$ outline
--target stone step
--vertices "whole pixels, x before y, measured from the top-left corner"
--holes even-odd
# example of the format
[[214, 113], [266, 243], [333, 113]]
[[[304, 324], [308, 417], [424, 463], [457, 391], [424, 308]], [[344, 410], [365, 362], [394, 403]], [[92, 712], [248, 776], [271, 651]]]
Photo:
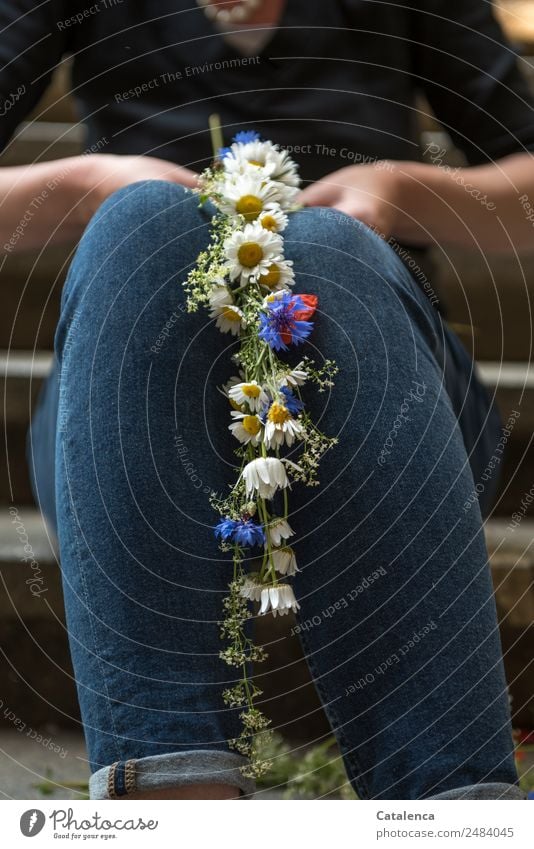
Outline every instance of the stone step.
[[5, 399], [5, 403], [0, 412], [0, 424], [20, 425], [26, 427], [30, 419], [37, 394], [44, 379], [50, 371], [53, 356], [51, 352], [45, 351], [11, 351], [9, 352], [0, 352], [0, 378]]
[[41, 253], [33, 251], [20, 253], [4, 254], [0, 269], [0, 288], [2, 292], [2, 309], [0, 313], [0, 349], [52, 349], [56, 325], [58, 320], [61, 291], [73, 250], [72, 246], [65, 247], [48, 247]]
[[52, 75], [50, 83], [42, 98], [28, 117], [31, 120], [35, 119], [50, 122], [73, 123], [77, 121], [77, 113], [73, 98], [69, 93], [71, 85], [71, 72], [72, 60], [67, 56], [56, 68]]
[[[90, 773], [84, 739], [81, 729], [66, 729], [50, 723], [36, 727], [24, 718], [28, 714], [24, 711], [22, 716], [16, 715], [11, 719], [11, 729], [7, 722], [0, 731], [0, 750], [2, 754], [0, 761], [0, 785], [1, 799], [40, 800], [87, 800], [87, 784]], [[7, 714], [11, 717], [13, 713], [9, 707]]]
[[51, 366], [52, 354], [48, 352], [23, 352], [11, 351], [10, 353], [0, 352], [0, 386], [4, 403], [1, 406], [0, 417], [4, 438], [5, 449], [0, 453], [0, 504], [9, 504], [13, 502], [21, 504], [33, 503], [25, 452], [26, 435], [29, 421], [37, 399], [38, 392]]
[[439, 255], [434, 251], [433, 256], [436, 269], [435, 288], [449, 320], [453, 324], [464, 344], [477, 360], [512, 361], [528, 361], [532, 359], [533, 339], [534, 289], [534, 255], [520, 255], [516, 258], [510, 257], [483, 255], [475, 251], [446, 250]]
[[[0, 641], [5, 652], [0, 658], [3, 703], [29, 726], [38, 727], [50, 722], [65, 727], [79, 726], [79, 718], [73, 674], [68, 651], [56, 541], [36, 510], [22, 505], [0, 514]], [[487, 522], [486, 529], [508, 678], [511, 688], [515, 726], [534, 729], [534, 678], [531, 673], [534, 611], [534, 521], [525, 519], [512, 529], [508, 520]], [[309, 742], [330, 731], [302, 656], [298, 638], [291, 630], [295, 623], [288, 617], [260, 617], [256, 639], [269, 645], [270, 659], [262, 669], [262, 684], [274, 725], [283, 726], [288, 737], [298, 742]], [[14, 721], [0, 712], [0, 723], [9, 726]], [[286, 680], [288, 659], [291, 663], [291, 681]]]
[[51, 122], [39, 120], [22, 122], [15, 134], [0, 156], [0, 166], [13, 166], [42, 161], [49, 161], [77, 155], [83, 151], [87, 132], [82, 124], [66, 122]]
[[[0, 656], [0, 679], [2, 683], [2, 699], [5, 706], [29, 725], [37, 727], [50, 723], [65, 726], [73, 726], [79, 723], [79, 712], [64, 620], [63, 599], [55, 543], [38, 511], [27, 507], [12, 507], [1, 512], [0, 521], [0, 644], [3, 650]], [[9, 727], [14, 721], [2, 711], [0, 721]]]

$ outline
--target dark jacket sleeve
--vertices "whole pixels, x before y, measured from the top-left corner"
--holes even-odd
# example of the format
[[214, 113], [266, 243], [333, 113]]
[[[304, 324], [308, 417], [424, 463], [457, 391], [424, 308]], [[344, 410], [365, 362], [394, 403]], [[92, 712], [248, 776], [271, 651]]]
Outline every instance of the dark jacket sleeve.
[[479, 164], [516, 152], [527, 150], [534, 151], [534, 100], [531, 89], [520, 69], [521, 60], [507, 41], [492, 11], [491, 3], [486, 0], [417, 0], [411, 13], [412, 61], [413, 72], [420, 86], [424, 90], [436, 117], [452, 137], [454, 142], [465, 154], [470, 164]]
[[61, 27], [65, 17], [65, 3], [54, 0], [37, 1], [33, 0], [0, 0], [0, 150], [4, 148], [17, 126], [35, 106], [48, 84], [53, 71], [67, 49], [68, 32]]

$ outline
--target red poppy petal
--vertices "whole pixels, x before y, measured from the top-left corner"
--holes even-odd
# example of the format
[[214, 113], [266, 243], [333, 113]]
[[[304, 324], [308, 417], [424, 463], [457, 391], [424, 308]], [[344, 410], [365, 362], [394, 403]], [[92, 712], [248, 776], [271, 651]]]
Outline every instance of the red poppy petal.
[[299, 294], [296, 296], [305, 304], [307, 308], [302, 310], [297, 310], [292, 314], [296, 320], [307, 320], [312, 317], [316, 310], [318, 302], [318, 298], [316, 295], [306, 294]]

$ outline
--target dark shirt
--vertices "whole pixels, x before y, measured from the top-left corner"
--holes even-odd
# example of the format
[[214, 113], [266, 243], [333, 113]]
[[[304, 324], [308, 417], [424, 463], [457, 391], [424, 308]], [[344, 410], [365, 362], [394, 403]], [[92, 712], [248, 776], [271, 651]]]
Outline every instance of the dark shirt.
[[212, 157], [207, 117], [215, 112], [221, 116], [226, 142], [237, 129], [251, 128], [291, 149], [305, 180], [315, 179], [339, 167], [376, 158], [420, 159], [418, 91], [424, 91], [435, 114], [472, 165], [526, 149], [534, 151], [534, 104], [511, 47], [507, 44], [486, 0], [412, 0], [408, 3], [379, 0], [289, 0], [272, 38], [256, 57], [243, 62], [239, 52], [225, 41], [193, 0], [53, 0], [0, 0], [0, 143], [2, 148], [44, 91], [55, 66], [66, 53], [73, 56], [72, 88], [79, 114], [88, 131], [87, 149], [122, 154], [152, 154], [201, 170]]

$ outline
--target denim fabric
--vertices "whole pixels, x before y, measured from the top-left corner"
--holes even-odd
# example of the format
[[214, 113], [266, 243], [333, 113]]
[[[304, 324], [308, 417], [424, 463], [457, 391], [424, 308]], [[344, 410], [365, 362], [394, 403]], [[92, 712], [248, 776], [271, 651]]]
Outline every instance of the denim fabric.
[[[287, 357], [294, 364], [304, 355], [335, 358], [340, 368], [333, 390], [322, 393], [304, 386], [304, 399], [321, 428], [340, 442], [323, 460], [320, 488], [294, 487], [290, 500], [299, 568], [293, 584], [301, 606], [297, 627], [311, 674], [342, 752], [349, 779], [361, 798], [450, 798], [460, 787], [502, 798], [503, 786], [518, 794], [507, 693], [480, 510], [486, 510], [495, 480], [484, 484], [485, 503], [464, 507], [499, 438], [499, 421], [466, 353], [393, 249], [357, 221], [325, 209], [305, 209], [292, 216], [286, 235], [286, 255], [296, 263], [297, 291], [319, 294], [319, 309], [310, 341]], [[205, 312], [186, 314], [182, 282], [208, 238], [209, 216], [190, 193], [172, 184], [156, 181], [135, 183], [109, 197], [91, 221], [79, 245], [64, 287], [55, 343], [56, 365], [45, 386], [27, 443], [37, 499], [58, 533], [69, 637], [92, 773], [92, 798], [108, 798], [110, 774], [115, 795], [125, 792], [131, 761], [138, 787], [171, 786], [202, 780], [236, 784], [246, 796], [255, 786], [235, 769], [242, 761], [226, 743], [239, 730], [238, 711], [226, 708], [220, 694], [234, 674], [218, 657], [222, 603], [229, 576], [229, 557], [218, 550], [212, 530], [216, 517], [208, 501], [209, 492], [224, 493], [234, 477], [227, 402], [217, 390], [235, 370], [230, 361], [236, 339], [218, 332]]]

